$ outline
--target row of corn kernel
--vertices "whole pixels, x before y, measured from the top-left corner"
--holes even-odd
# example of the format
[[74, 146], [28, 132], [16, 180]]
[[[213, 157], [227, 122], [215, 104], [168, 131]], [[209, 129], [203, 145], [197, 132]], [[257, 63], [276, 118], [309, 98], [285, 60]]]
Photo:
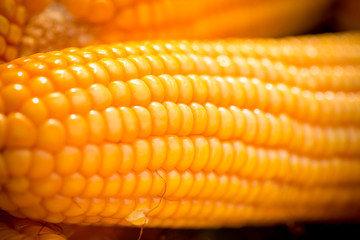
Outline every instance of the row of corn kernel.
[[64, 96], [59, 93], [54, 93], [44, 98], [44, 102], [36, 98], [30, 100], [17, 112], [6, 115], [0, 114], [0, 128], [4, 130], [0, 136], [0, 147], [26, 147], [35, 146], [52, 151], [56, 151], [66, 143], [77, 146], [81, 146], [87, 143], [99, 143], [103, 141], [118, 142], [132, 142], [139, 138], [144, 138], [166, 134], [175, 134], [181, 136], [199, 135], [214, 136], [220, 139], [236, 139], [255, 144], [276, 147], [284, 147], [293, 152], [322, 156], [330, 156], [334, 154], [353, 156], [358, 156], [359, 152], [358, 145], [360, 140], [358, 128], [353, 126], [343, 127], [344, 126], [330, 127], [314, 126], [296, 121], [283, 114], [276, 116], [257, 110], [251, 111], [247, 109], [241, 109], [234, 106], [227, 108], [222, 107], [218, 108], [212, 104], [199, 105], [194, 103], [189, 105], [167, 102], [163, 103], [151, 102], [147, 108], [139, 106], [118, 108], [108, 107], [102, 111], [90, 110], [83, 114], [70, 114], [70, 106], [62, 103], [67, 103]]
[[[135, 79], [125, 82], [120, 81], [104, 82], [107, 88], [102, 84], [93, 84], [87, 87], [88, 83], [79, 83], [82, 79], [76, 79], [69, 71], [55, 70], [50, 73], [51, 77], [35, 77], [24, 83], [24, 78], [19, 78], [17, 83], [9, 83], [3, 78], [2, 100], [3, 112], [10, 112], [17, 111], [31, 96], [38, 97], [57, 90], [61, 91], [68, 90], [65, 94], [73, 107], [73, 113], [86, 112], [92, 109], [101, 110], [112, 105], [116, 107], [133, 105], [148, 106], [151, 101], [159, 102], [168, 101], [187, 104], [193, 102], [202, 104], [207, 102], [220, 106], [228, 106], [232, 105], [242, 108], [252, 109], [256, 108], [276, 114], [280, 112], [286, 113], [298, 120], [328, 124], [360, 123], [360, 95], [356, 93], [344, 93], [320, 92], [314, 93], [296, 88], [289, 88], [283, 84], [266, 84], [256, 79], [249, 79], [242, 77], [216, 77], [191, 75], [187, 76], [177, 75], [173, 77], [168, 75], [152, 76], [146, 76], [140, 79]], [[52, 95], [62, 95], [62, 93], [52, 93]], [[81, 87], [88, 88], [84, 91]], [[69, 105], [64, 102], [64, 106]]]
[[[206, 218], [208, 214], [213, 214], [214, 208], [220, 206], [225, 210], [230, 206], [234, 205], [238, 207], [243, 206], [253, 206], [256, 208], [275, 208], [284, 211], [288, 211], [293, 208], [300, 208], [307, 209], [308, 214], [311, 214], [310, 209], [319, 208], [326, 206], [331, 209], [342, 208], [347, 210], [352, 209], [360, 199], [360, 191], [359, 186], [349, 187], [311, 188], [299, 189], [289, 186], [274, 186], [270, 183], [263, 185], [259, 185], [255, 183], [245, 191], [242, 188], [228, 201], [194, 199], [189, 198], [178, 200], [165, 197], [159, 197], [151, 198], [146, 197], [138, 198], [85, 198], [77, 197], [71, 198], [58, 195], [41, 198], [33, 196], [29, 193], [23, 194], [10, 193], [8, 197], [15, 206], [10, 212], [19, 217], [28, 217], [34, 219], [40, 219], [51, 222], [58, 222], [62, 221], [70, 223], [75, 223], [98, 220], [96, 222], [107, 218], [112, 219], [115, 223], [130, 215], [134, 210], [141, 209], [150, 217], [163, 218], [180, 218], [185, 216], [190, 218], [190, 215], [198, 219]], [[1, 203], [4, 203], [4, 193], [2, 193], [2, 199]], [[7, 210], [6, 205], [2, 204], [2, 208]], [[39, 199], [34, 203], [34, 197]], [[191, 215], [197, 212], [196, 217]], [[327, 212], [331, 215], [332, 211]]]
[[[88, 145], [83, 148], [78, 148], [67, 146], [54, 155], [41, 149], [28, 150], [22, 149], [5, 150], [1, 158], [1, 181], [7, 190], [13, 192], [24, 192], [30, 188], [41, 195], [55, 194], [62, 189], [67, 192], [61, 192], [69, 196], [90, 192], [83, 189], [92, 182], [98, 186], [92, 186], [97, 194], [103, 193], [107, 196], [111, 196], [120, 190], [121, 184], [125, 179], [128, 183], [123, 191], [133, 191], [138, 180], [152, 182], [152, 179], [161, 182], [156, 173], [150, 173], [145, 169], [171, 171], [170, 177], [177, 179], [174, 183], [179, 183], [180, 176], [189, 177], [187, 171], [195, 174], [200, 172], [196, 184], [204, 183], [204, 173], [209, 173], [213, 179], [216, 175], [231, 174], [244, 178], [270, 180], [308, 186], [314, 185], [355, 183], [359, 182], [360, 164], [354, 159], [331, 158], [326, 160], [300, 156], [289, 154], [285, 151], [273, 150], [267, 150], [250, 146], [246, 147], [240, 142], [220, 142], [216, 139], [192, 138], [178, 138], [170, 136], [166, 138], [154, 138], [149, 141], [139, 140], [132, 144], [104, 144], [99, 147], [95, 145]], [[104, 188], [104, 182], [114, 181], [114, 189], [109, 193]], [[150, 186], [144, 183], [141, 187]], [[161, 191], [161, 187], [155, 191]]]
[[[46, 108], [32, 108], [33, 104], [29, 105], [28, 111], [12, 113], [6, 116], [0, 113], [0, 128], [4, 130], [0, 136], [0, 146], [10, 148], [35, 146], [55, 152], [67, 143], [71, 145], [82, 146], [87, 143], [100, 143], [104, 141], [115, 142], [132, 142], [139, 138], [144, 138], [166, 134], [175, 134], [181, 136], [186, 136], [202, 134], [208, 136], [214, 136], [222, 140], [231, 139], [237, 139], [246, 143], [287, 148], [291, 152], [321, 156], [330, 156], [336, 154], [351, 156], [359, 156], [358, 144], [360, 140], [358, 127], [323, 127], [300, 123], [282, 114], [278, 117], [264, 113], [258, 110], [252, 111], [245, 109], [243, 110], [233, 106], [229, 108], [217, 107], [211, 104], [202, 105], [198, 104], [185, 105], [168, 102], [161, 104], [153, 101], [147, 108], [138, 106], [133, 107], [107, 108], [103, 111], [92, 110], [83, 115], [75, 114], [65, 114], [64, 110], [66, 105], [59, 107], [62, 102], [52, 93], [49, 106], [52, 111], [49, 119]], [[35, 123], [40, 124], [37, 128]], [[58, 114], [51, 114], [57, 111]]]
[[[115, 46], [111, 48], [106, 46], [81, 50], [72, 49], [40, 55], [31, 59], [27, 58], [16, 60], [12, 64], [18, 64], [20, 68], [13, 67], [7, 71], [22, 70], [28, 71], [34, 76], [46, 76], [53, 67], [63, 67], [74, 64], [78, 67], [82, 67], [82, 72], [93, 73], [95, 82], [107, 83], [114, 80], [128, 80], [141, 77], [148, 75], [158, 75], [166, 73], [171, 75], [180, 74], [228, 75], [235, 76], [256, 77], [266, 82], [274, 82], [283, 83], [313, 90], [356, 91], [360, 89], [360, 86], [357, 80], [360, 74], [359, 68], [353, 65], [340, 66], [313, 66], [309, 68], [303, 68], [285, 64], [281, 62], [273, 62], [266, 60], [259, 60], [252, 58], [220, 56], [216, 57], [203, 56], [190, 54], [167, 54], [136, 56], [114, 60], [101, 58], [114, 58], [123, 57], [128, 54], [124, 49], [117, 49]], [[73, 73], [77, 72], [74, 65], [66, 70]], [[77, 66], [77, 64], [85, 64], [89, 67]], [[53, 55], [54, 53], [55, 57], [49, 57]]]
[[303, 66], [329, 64], [343, 65], [343, 63], [351, 64], [359, 62], [359, 57], [356, 53], [360, 47], [358, 41], [360, 34], [356, 33], [345, 34], [334, 36], [330, 35], [316, 36], [305, 36], [294, 38], [291, 37], [278, 40], [270, 39], [255, 39], [233, 40], [224, 40], [207, 42], [199, 41], [159, 41], [119, 44], [113, 45], [119, 48], [126, 48], [126, 52], [130, 55], [155, 54], [165, 53], [169, 54], [176, 53], [197, 54], [214, 57], [223, 55], [230, 56], [241, 56], [247, 58], [255, 58], [259, 59], [268, 58], [272, 61], [276, 61]]

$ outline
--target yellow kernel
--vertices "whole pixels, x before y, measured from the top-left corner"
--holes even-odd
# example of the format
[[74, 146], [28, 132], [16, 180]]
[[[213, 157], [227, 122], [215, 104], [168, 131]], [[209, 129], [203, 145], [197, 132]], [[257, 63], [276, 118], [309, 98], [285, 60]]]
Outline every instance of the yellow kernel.
[[177, 102], [178, 100], [179, 91], [178, 86], [175, 80], [175, 79], [168, 75], [160, 75], [159, 78], [165, 91], [164, 93], [164, 97], [165, 101], [168, 101]]
[[52, 80], [55, 88], [56, 89], [60, 91], [64, 91], [74, 87], [76, 86], [76, 81], [74, 77], [70, 71], [69, 70], [61, 69], [56, 69], [58, 70], [53, 70], [50, 74]]
[[182, 122], [181, 127], [178, 133], [179, 136], [186, 136], [190, 134], [192, 130], [193, 126], [194, 119], [193, 114], [189, 106], [184, 104], [180, 104], [178, 105], [181, 111], [182, 115], [181, 120], [182, 118]]
[[113, 175], [109, 177], [104, 180], [104, 186], [103, 190], [102, 195], [106, 197], [117, 196], [121, 188], [122, 184], [121, 178], [120, 175], [116, 174], [113, 174]]
[[166, 133], [168, 125], [168, 117], [166, 109], [162, 104], [156, 102], [152, 102], [148, 107], [148, 112], [149, 110], [152, 120], [152, 135], [162, 135]]
[[108, 88], [112, 96], [113, 101], [112, 105], [116, 107], [125, 106], [130, 106], [131, 102], [131, 91], [127, 84], [125, 82], [117, 81], [112, 81], [108, 86]]
[[195, 174], [195, 179], [191, 189], [188, 195], [189, 198], [193, 198], [198, 197], [198, 196], [200, 192], [203, 188], [205, 184], [205, 176], [203, 172], [199, 172]]
[[221, 160], [222, 154], [222, 149], [221, 142], [216, 138], [210, 138], [208, 139], [209, 145], [209, 156], [208, 161], [205, 165], [203, 170], [208, 172], [211, 171], [216, 170], [216, 168], [219, 164]]
[[40, 97], [50, 93], [54, 91], [54, 88], [52, 83], [48, 78], [44, 77], [34, 77], [29, 80], [29, 87], [32, 92], [34, 95], [35, 96]]
[[48, 114], [47, 109], [43, 102], [38, 98], [34, 98], [27, 100], [22, 106], [20, 109], [20, 112], [24, 114], [26, 116], [33, 122], [37, 125], [41, 124], [42, 123], [48, 118]]
[[257, 166], [256, 151], [254, 147], [249, 146], [247, 147], [246, 148], [246, 160], [243, 166], [240, 171], [241, 171], [242, 176], [251, 176], [252, 172], [253, 173]]
[[255, 142], [260, 145], [267, 143], [269, 137], [270, 129], [270, 125], [268, 120], [264, 113], [257, 109], [255, 109], [254, 112], [256, 117], [257, 125], [258, 130], [256, 135]]
[[101, 177], [97, 175], [95, 175], [88, 178], [87, 179], [87, 183], [84, 191], [81, 195], [87, 198], [93, 198], [99, 196], [102, 191], [103, 191], [104, 185], [104, 179]]
[[146, 106], [150, 104], [151, 98], [151, 94], [150, 90], [147, 86], [144, 81], [138, 79], [134, 79], [127, 82], [129, 88], [131, 92], [131, 96], [132, 102], [133, 105]]
[[193, 114], [194, 119], [192, 131], [192, 134], [196, 135], [199, 134], [203, 134], [203, 133], [207, 127], [208, 117], [206, 109], [201, 105], [196, 103], [192, 103], [191, 105], [190, 103], [190, 108]]
[[190, 75], [189, 78], [190, 81], [192, 85], [193, 91], [193, 97], [192, 101], [202, 104], [203, 102], [204, 104], [206, 100], [208, 95], [208, 88], [204, 80], [198, 76], [194, 75]]
[[261, 110], [267, 109], [269, 105], [269, 93], [266, 88], [264, 84], [257, 79], [253, 79], [255, 80], [252, 80], [253, 84], [255, 85], [257, 98], [258, 102], [256, 104], [256, 108], [260, 109]]
[[[65, 216], [70, 217], [79, 216], [83, 216], [85, 212], [86, 213], [90, 206], [90, 200], [88, 199], [77, 197], [73, 197], [70, 206], [64, 213]], [[82, 187], [82, 181], [79, 179], [82, 177], [78, 176], [77, 175], [79, 182], [78, 180], [79, 185], [75, 186], [74, 187], [74, 191], [76, 187], [77, 188], [75, 192], [77, 191], [81, 184]], [[76, 182], [75, 177], [73, 183], [75, 183]], [[79, 222], [79, 220], [78, 220], [74, 222]]]
[[100, 143], [104, 140], [106, 132], [106, 124], [105, 120], [102, 115], [98, 112], [94, 110], [92, 110], [87, 114], [86, 118], [89, 128], [89, 141], [93, 143]]
[[174, 54], [173, 56], [177, 59], [180, 64], [180, 71], [185, 75], [193, 73], [195, 69], [195, 65], [193, 59], [188, 57], [187, 55], [183, 54]]
[[92, 101], [92, 103], [93, 109], [98, 110], [102, 110], [110, 106], [112, 102], [112, 96], [108, 88], [101, 84], [92, 84], [87, 90], [88, 93]]
[[24, 208], [25, 207], [29, 207], [39, 205], [41, 198], [32, 193], [28, 191], [24, 192], [18, 193], [10, 193], [9, 196], [10, 200], [18, 207]]
[[101, 161], [101, 153], [99, 147], [95, 145], [87, 145], [83, 148], [82, 153], [82, 160], [80, 165], [79, 172], [83, 175], [87, 177], [91, 176], [98, 172], [99, 167], [100, 169]]
[[222, 97], [219, 81], [216, 81], [214, 77], [210, 76], [204, 76], [203, 79], [206, 84], [208, 91], [207, 101], [213, 104], [219, 104], [220, 102], [221, 97]]
[[29, 178], [35, 179], [42, 178], [43, 178], [51, 174], [55, 168], [55, 161], [53, 155], [45, 151], [37, 149], [35, 149], [32, 153], [32, 163], [29, 170], [28, 174]]
[[66, 92], [66, 95], [69, 100], [71, 107], [71, 112], [77, 114], [84, 114], [89, 112], [91, 108], [91, 101], [89, 96], [83, 89], [77, 88], [72, 88]]
[[103, 155], [99, 170], [99, 174], [103, 177], [108, 177], [114, 174], [119, 169], [121, 162], [121, 155], [120, 148], [115, 144], [103, 144], [101, 148]]
[[186, 172], [181, 173], [181, 180], [180, 185], [177, 191], [174, 192], [173, 195], [174, 198], [184, 198], [188, 193], [190, 191], [194, 181], [194, 175], [193, 173], [189, 171], [184, 171]]
[[27, 87], [24, 86], [19, 84], [13, 84], [5, 87], [1, 89], [2, 98], [4, 102], [6, 109], [7, 112], [13, 112], [18, 110], [25, 101], [31, 97], [31, 94]]
[[168, 120], [168, 124], [167, 133], [170, 134], [175, 134], [180, 130], [182, 122], [182, 113], [178, 105], [172, 102], [164, 102], [163, 104], [167, 111]]
[[192, 85], [189, 79], [186, 77], [182, 75], [176, 75], [175, 74], [174, 79], [176, 82], [178, 89], [179, 93], [178, 100], [179, 103], [188, 104], [192, 101], [193, 95], [193, 90]]
[[104, 58], [99, 61], [99, 62], [103, 64], [106, 68], [109, 75], [111, 81], [122, 81], [124, 73], [122, 72], [124, 71], [121, 64], [117, 61], [113, 59], [108, 58], [104, 59]]
[[[104, 113], [103, 113], [106, 130], [105, 139], [114, 142], [119, 142], [123, 135], [123, 120], [122, 118], [119, 110], [113, 107], [108, 107], [110, 108], [105, 109]], [[95, 124], [94, 127], [96, 127]]]
[[83, 145], [87, 142], [88, 138], [88, 128], [86, 120], [80, 115], [72, 114], [70, 116], [65, 119], [64, 125], [66, 130], [67, 136], [67, 142], [72, 145], [79, 146]]
[[194, 155], [194, 159], [189, 169], [195, 172], [198, 172], [203, 169], [207, 162], [208, 162], [209, 158], [210, 151], [209, 144], [206, 138], [202, 137], [193, 137], [192, 140], [194, 143], [194, 151], [195, 151]]
[[163, 165], [165, 161], [166, 155], [167, 157], [167, 151], [166, 153], [167, 148], [165, 140], [161, 137], [151, 137], [149, 143], [150, 141], [151, 149], [151, 156], [150, 160], [149, 165], [148, 167], [152, 170], [160, 169], [162, 166], [165, 170], [166, 169]]
[[[67, 60], [59, 56], [52, 56], [54, 57], [49, 57], [44, 59], [43, 61], [51, 68], [64, 68], [68, 65]], [[70, 68], [69, 70], [72, 72], [74, 71]], [[65, 57], [66, 59], [66, 56]]]
[[231, 113], [228, 109], [221, 107], [219, 108], [220, 118], [220, 125], [218, 130], [217, 135], [220, 139], [229, 139], [233, 135], [235, 126], [235, 121], [232, 114]]
[[78, 148], [73, 147], [69, 146], [66, 146], [56, 154], [55, 168], [56, 172], [62, 175], [67, 175], [75, 173], [79, 168], [81, 163], [82, 158], [81, 157], [81, 153]]
[[150, 190], [151, 187], [153, 183], [152, 180], [152, 174], [148, 171], [144, 171], [137, 175], [135, 191], [133, 192], [133, 196], [136, 197], [146, 196]]
[[213, 190], [217, 189], [218, 183], [218, 177], [212, 172], [205, 175], [205, 184], [203, 188], [201, 190], [198, 196], [198, 197], [202, 199], [206, 199], [208, 198], [212, 199], [212, 195], [216, 192]]
[[215, 172], [219, 174], [223, 174], [228, 172], [233, 163], [235, 152], [234, 154], [234, 149], [231, 143], [227, 142], [223, 142], [221, 145], [221, 149], [220, 147], [222, 154], [220, 164], [215, 168]]
[[164, 69], [165, 67], [163, 63], [159, 58], [159, 57], [151, 55], [144, 55], [144, 56], [148, 61], [151, 67], [152, 73], [153, 75], [157, 76], [164, 73], [165, 71]]
[[159, 57], [164, 65], [165, 70], [164, 74], [165, 73], [170, 75], [179, 74], [180, 66], [179, 62], [177, 59], [170, 55], [166, 54], [160, 54]]
[[[47, 215], [47, 213], [43, 207], [41, 206], [33, 206], [31, 207], [23, 208], [19, 211], [25, 216], [28, 218], [36, 220], [40, 220], [44, 219]], [[35, 229], [30, 230], [33, 231], [40, 230], [41, 226], [39, 226]], [[45, 229], [44, 228], [41, 232], [42, 235], [47, 229], [44, 227]], [[17, 238], [19, 239], [17, 240], [24, 239], [23, 236], [22, 238]], [[61, 237], [63, 238], [57, 238], [60, 240], [60, 239], [62, 240], [65, 238]], [[48, 228], [50, 230], [47, 230], [53, 232], [53, 230], [51, 230]], [[46, 232], [44, 235], [48, 235]], [[24, 230], [24, 229], [25, 228], [21, 229]], [[14, 240], [16, 239], [11, 239]]]
[[123, 122], [123, 130], [124, 132], [122, 137], [122, 141], [125, 142], [131, 142], [135, 140], [137, 138], [139, 130], [139, 120], [135, 112], [132, 108], [122, 107], [121, 106], [120, 111]]
[[125, 175], [122, 175], [122, 182], [126, 182], [126, 184], [123, 184], [119, 193], [119, 196], [124, 197], [132, 196], [130, 195], [134, 192], [136, 185], [136, 177], [134, 173], [130, 172]]
[[151, 101], [162, 102], [164, 101], [165, 97], [165, 90], [163, 85], [159, 77], [155, 77], [155, 76], [150, 75], [142, 78], [140, 79], [146, 84], [150, 91], [151, 95]]
[[132, 145], [124, 144], [119, 144], [122, 155], [121, 156], [121, 163], [119, 169], [118, 168], [119, 173], [126, 173], [133, 169], [135, 162], [135, 155], [134, 150]]
[[58, 174], [54, 173], [53, 173], [48, 176], [44, 178], [33, 180], [31, 182], [30, 190], [37, 195], [43, 197], [49, 197], [53, 196], [58, 193], [63, 183], [61, 178]]
[[68, 100], [65, 95], [59, 92], [55, 92], [47, 95], [42, 99], [45, 104], [46, 105], [49, 112], [50, 117], [52, 117], [58, 119], [62, 119], [68, 116], [70, 112], [70, 104]]
[[[100, 218], [100, 217], [96, 215], [98, 215], [103, 211], [105, 207], [106, 201], [105, 199], [96, 198], [92, 198], [91, 201], [90, 206], [87, 212], [87, 216], [94, 216], [90, 218], [97, 218], [92, 222], [94, 223], [98, 222]], [[84, 220], [87, 222], [88, 222], [88, 220]]]
[[63, 178], [63, 183], [61, 188], [60, 193], [65, 196], [74, 197], [80, 196], [81, 194], [84, 190], [86, 186], [86, 181], [84, 177], [81, 174], [77, 173], [73, 173], [75, 174], [68, 175]]
[[12, 113], [8, 115], [7, 122], [7, 138], [6, 145], [9, 147], [29, 147], [34, 145], [36, 138], [36, 133], [35, 126], [30, 121], [27, 117], [20, 113]]
[[141, 138], [147, 137], [151, 134], [152, 130], [152, 124], [151, 115], [149, 111], [145, 108], [140, 106], [135, 106], [131, 109], [133, 109], [136, 115], [137, 119], [139, 119], [139, 127], [138, 136]]
[[29, 74], [25, 71], [19, 69], [14, 65], [10, 64], [6, 65], [4, 63], [4, 69], [1, 70], [0, 77], [1, 81], [4, 86], [10, 84], [27, 84], [29, 80]]
[[36, 142], [36, 146], [43, 148], [50, 151], [55, 151], [60, 149], [65, 143], [65, 129], [61, 122], [57, 120], [53, 119], [49, 119], [39, 126], [38, 131], [38, 136]]
[[23, 69], [29, 72], [33, 77], [42, 76], [46, 76], [50, 71], [48, 67], [48, 66], [43, 63], [36, 61], [27, 61], [29, 62], [25, 62], [22, 66]]
[[142, 77], [148, 75], [150, 75], [152, 71], [151, 72], [151, 67], [147, 59], [141, 56], [130, 56], [128, 59], [134, 63], [136, 65], [138, 73], [138, 77]]
[[180, 149], [182, 153], [178, 156], [181, 156], [180, 160], [175, 168], [179, 170], [179, 171], [183, 171], [188, 169], [192, 163], [193, 162], [195, 153], [193, 141], [191, 139], [187, 138], [178, 139], [180, 140]]
[[29, 180], [24, 177], [15, 177], [17, 178], [12, 178], [7, 181], [4, 186], [6, 190], [6, 191], [11, 192], [15, 192], [20, 193], [25, 192], [28, 190], [29, 186]]
[[80, 65], [69, 66], [69, 71], [71, 71], [76, 77], [77, 82], [79, 86], [78, 87], [85, 89], [89, 87], [95, 82], [94, 77], [88, 68], [84, 66]]
[[233, 96], [237, 94], [237, 93], [235, 94], [232, 89], [232, 87], [229, 83], [227, 78], [224, 79], [220, 77], [214, 77], [214, 79], [217, 83], [218, 82], [220, 93], [219, 91], [220, 97], [220, 104], [223, 106], [229, 106], [233, 101]]
[[101, 63], [89, 63], [88, 66], [91, 72], [94, 77], [94, 81], [96, 84], [100, 84], [106, 86], [108, 85], [110, 81], [110, 77], [105, 67], [100, 64]]
[[167, 184], [166, 187], [166, 191], [164, 194], [164, 196], [172, 196], [177, 190], [179, 186], [181, 181], [181, 177], [178, 171], [174, 170], [172, 170], [166, 174], [166, 176], [165, 180]]
[[135, 64], [131, 61], [128, 59], [124, 58], [120, 58], [116, 60], [121, 64], [124, 71], [124, 75], [123, 80], [126, 81], [133, 79], [135, 79], [139, 77], [138, 71]]
[[143, 171], [148, 165], [151, 159], [151, 148], [149, 142], [145, 140], [136, 140], [133, 144], [134, 151], [135, 155], [135, 160], [134, 165], [133, 167], [134, 171]]

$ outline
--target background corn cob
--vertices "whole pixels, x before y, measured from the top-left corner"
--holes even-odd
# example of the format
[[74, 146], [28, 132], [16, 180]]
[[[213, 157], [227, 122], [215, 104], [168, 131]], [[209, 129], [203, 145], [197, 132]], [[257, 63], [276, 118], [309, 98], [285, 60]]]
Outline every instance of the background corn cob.
[[265, 40], [191, 41], [145, 42], [109, 45], [79, 49], [73, 48], [26, 57], [1, 65], [0, 166], [0, 208], [16, 216], [56, 223], [73, 223], [111, 225], [145, 225], [152, 227], [211, 227], [274, 223], [290, 221], [310, 221], [338, 219], [357, 219], [360, 208], [360, 132], [359, 59], [360, 35], [356, 33]]
[[0, 63], [4, 61], [9, 61], [17, 57], [19, 53], [21, 46], [22, 38], [24, 34], [24, 30], [30, 17], [35, 14], [37, 14], [45, 9], [50, 2], [49, 0], [34, 0], [36, 1], [28, 0], [2, 0], [0, 4]]
[[[70, 47], [84, 46], [96, 43], [111, 43], [127, 40], [197, 38], [233, 37], [237, 36], [250, 37], [273, 37], [306, 32], [314, 27], [319, 23], [331, 4], [332, 0], [262, 0], [252, 1], [216, 0], [208, 1], [202, 0], [192, 1], [160, 0], [152, 1], [80, 0], [75, 1], [61, 0], [57, 1], [43, 0], [5, 0], [0, 5], [2, 6], [0, 20], [0, 61], [10, 61], [18, 56], [23, 56], [35, 53]], [[15, 8], [18, 13], [19, 17], [14, 15]]]

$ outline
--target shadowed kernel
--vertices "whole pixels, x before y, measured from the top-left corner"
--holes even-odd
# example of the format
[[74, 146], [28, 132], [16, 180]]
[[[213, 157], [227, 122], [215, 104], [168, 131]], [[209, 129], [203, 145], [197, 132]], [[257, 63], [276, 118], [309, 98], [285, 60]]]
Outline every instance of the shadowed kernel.
[[1, 93], [6, 109], [4, 109], [8, 112], [11, 112], [19, 110], [19, 109], [24, 102], [31, 97], [31, 94], [28, 88], [22, 85], [18, 84], [13, 84], [5, 87], [1, 89]]

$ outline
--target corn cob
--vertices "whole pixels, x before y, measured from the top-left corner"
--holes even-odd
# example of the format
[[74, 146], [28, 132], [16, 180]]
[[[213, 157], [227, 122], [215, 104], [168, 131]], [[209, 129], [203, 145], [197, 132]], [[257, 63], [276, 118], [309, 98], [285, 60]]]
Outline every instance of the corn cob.
[[50, 2], [49, 0], [3, 0], [0, 4], [0, 63], [4, 61], [9, 61], [17, 57], [19, 53], [21, 47], [21, 43], [24, 32], [25, 27], [28, 21], [31, 16], [40, 12], [45, 9]]
[[[109, 0], [81, 1], [61, 0], [71, 13], [76, 17], [84, 21], [99, 24], [99, 36], [102, 41], [111, 42], [122, 40], [135, 40], [159, 38], [203, 38], [237, 36], [255, 37], [266, 36], [280, 36], [303, 32], [317, 24], [331, 2], [327, 0], [312, 1], [308, 0], [294, 0], [290, 1], [276, 0], [267, 1], [263, 0], [252, 1], [222, 0], [215, 0], [211, 1], [201, 0], [169, 1], [165, 0], [149, 1], [123, 1]], [[264, 23], [272, 27], [265, 28]], [[95, 14], [87, 14], [91, 11]]]
[[[110, 0], [79, 0], [75, 1], [63, 0], [54, 1], [48, 0], [5, 0], [0, 5], [0, 61], [9, 61], [19, 56], [25, 56], [33, 53], [42, 52], [70, 47], [76, 47], [102, 43], [112, 43], [125, 40], [197, 38], [212, 38], [241, 36], [246, 37], [273, 37], [304, 32], [317, 25], [332, 0], [270, 0], [245, 1], [223, 0], [196, 0], [177, 1], [173, 0], [140, 1]], [[14, 8], [19, 13], [15, 17]]]
[[[289, 221], [310, 221], [358, 218], [360, 195], [360, 132], [359, 57], [360, 33], [341, 34], [280, 39], [209, 41], [165, 41], [116, 44], [79, 49], [73, 48], [25, 57], [0, 66], [1, 99], [0, 106], [0, 208], [15, 216], [54, 223], [69, 223], [103, 225], [143, 225], [153, 227], [204, 227], [237, 226], [245, 224], [270, 224]], [[312, 76], [306, 79], [306, 74], [297, 79], [295, 68]], [[325, 52], [327, 57], [320, 56]]]

